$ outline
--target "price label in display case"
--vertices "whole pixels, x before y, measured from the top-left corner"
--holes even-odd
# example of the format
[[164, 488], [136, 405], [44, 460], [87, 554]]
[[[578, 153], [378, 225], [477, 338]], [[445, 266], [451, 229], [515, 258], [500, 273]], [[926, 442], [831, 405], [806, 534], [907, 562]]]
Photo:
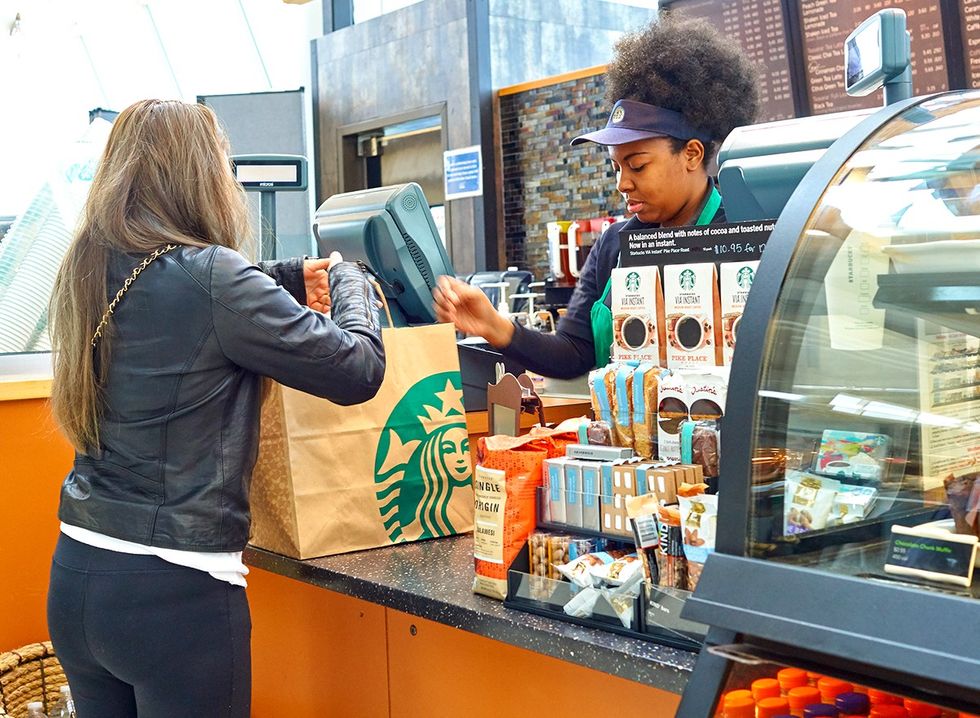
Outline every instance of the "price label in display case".
[[972, 582], [978, 544], [978, 537], [940, 531], [935, 529], [894, 526], [884, 569], [888, 573], [959, 585], [969, 587]]

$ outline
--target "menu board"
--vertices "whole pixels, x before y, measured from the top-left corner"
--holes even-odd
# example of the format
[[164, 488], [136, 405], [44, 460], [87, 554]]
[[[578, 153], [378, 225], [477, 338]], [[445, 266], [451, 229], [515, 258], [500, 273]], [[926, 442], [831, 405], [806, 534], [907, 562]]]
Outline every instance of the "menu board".
[[[874, 0], [862, 2], [847, 0], [800, 0], [800, 10], [804, 41], [805, 64], [812, 114], [819, 114], [879, 106], [883, 103], [880, 91], [863, 97], [849, 97], [844, 90], [843, 65], [843, 46], [847, 36], [862, 22], [881, 9], [892, 7], [905, 10], [911, 39], [913, 94], [920, 95], [949, 90], [940, 0]], [[980, 7], [980, 0], [961, 0]], [[980, 73], [979, 57], [976, 71]], [[980, 55], [980, 45], [975, 50]]]
[[980, 0], [960, 0], [960, 13], [962, 24], [962, 39], [967, 85], [974, 88], [980, 88]]
[[736, 39], [747, 56], [756, 63], [759, 69], [760, 95], [760, 122], [795, 117], [788, 50], [783, 12], [780, 0], [679, 0], [669, 3], [669, 9], [681, 15], [706, 19], [724, 35]]

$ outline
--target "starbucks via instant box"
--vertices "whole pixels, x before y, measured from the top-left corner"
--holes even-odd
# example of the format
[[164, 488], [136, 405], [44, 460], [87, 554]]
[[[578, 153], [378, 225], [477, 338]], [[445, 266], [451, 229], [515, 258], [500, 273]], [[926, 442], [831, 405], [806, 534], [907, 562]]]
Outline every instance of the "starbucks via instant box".
[[759, 263], [758, 261], [741, 261], [722, 264], [720, 268], [720, 291], [723, 362], [726, 366], [731, 364], [739, 326], [749, 291], [752, 285]]
[[663, 292], [658, 269], [655, 265], [638, 267], [616, 268], [612, 270], [611, 307], [613, 318], [613, 332], [612, 359], [618, 361], [648, 361], [661, 365], [666, 361]]
[[715, 263], [668, 265], [664, 267], [664, 295], [666, 330], [666, 362], [669, 369], [688, 368], [706, 368], [722, 364], [719, 285]]

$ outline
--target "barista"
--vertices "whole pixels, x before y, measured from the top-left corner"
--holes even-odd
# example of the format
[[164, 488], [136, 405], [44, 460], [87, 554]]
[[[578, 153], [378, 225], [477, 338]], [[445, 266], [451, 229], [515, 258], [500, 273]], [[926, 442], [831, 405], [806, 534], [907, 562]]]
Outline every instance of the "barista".
[[434, 292], [436, 314], [441, 321], [454, 323], [459, 332], [484, 337], [490, 344], [536, 373], [557, 378], [571, 378], [608, 363], [613, 336], [610, 290], [611, 272], [619, 263], [619, 231], [725, 222], [720, 196], [706, 168], [723, 140], [735, 127], [753, 123], [759, 105], [755, 70], [735, 42], [721, 36], [707, 22], [667, 18], [622, 38], [615, 47], [615, 57], [606, 75], [606, 100], [614, 103], [605, 128], [576, 137], [571, 144], [590, 142], [607, 147], [630, 220], [612, 225], [593, 247], [584, 266], [567, 310], [554, 334], [544, 334], [522, 327], [498, 314], [482, 290], [445, 275]]

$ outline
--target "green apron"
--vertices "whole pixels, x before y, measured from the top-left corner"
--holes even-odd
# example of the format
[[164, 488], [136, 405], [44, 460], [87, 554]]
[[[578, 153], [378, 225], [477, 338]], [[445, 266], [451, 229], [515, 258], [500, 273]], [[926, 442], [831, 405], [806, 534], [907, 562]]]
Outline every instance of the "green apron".
[[[611, 346], [613, 341], [613, 318], [611, 309], [604, 302], [610, 291], [611, 285], [611, 275], [599, 300], [594, 303], [591, 309], [591, 325], [595, 351], [596, 367], [602, 367], [609, 363]], [[721, 204], [721, 198], [717, 188], [713, 186], [706, 203], [696, 221], [695, 225], [704, 225], [709, 224], [717, 212]]]

